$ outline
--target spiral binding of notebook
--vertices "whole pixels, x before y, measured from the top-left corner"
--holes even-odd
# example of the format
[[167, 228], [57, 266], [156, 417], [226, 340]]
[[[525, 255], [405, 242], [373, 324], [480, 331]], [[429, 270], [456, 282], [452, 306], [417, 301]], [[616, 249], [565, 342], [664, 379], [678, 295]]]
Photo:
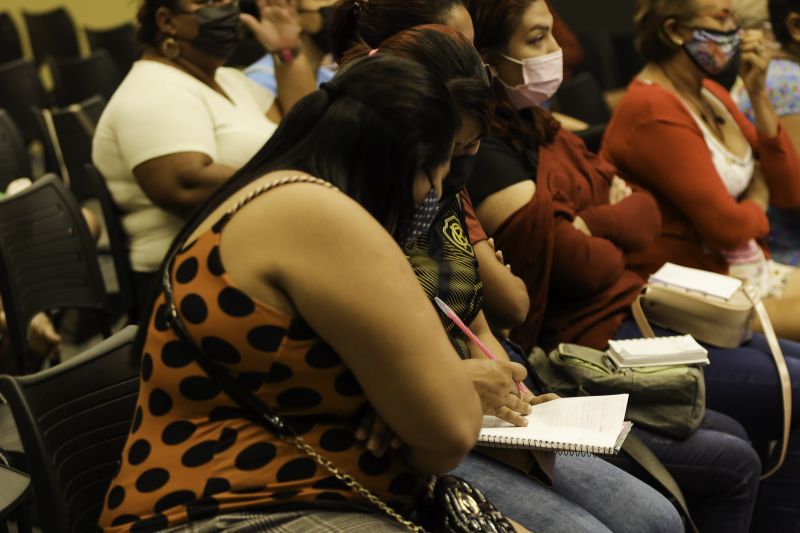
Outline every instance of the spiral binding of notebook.
[[594, 446], [570, 443], [553, 442], [512, 437], [492, 435], [485, 435], [480, 440], [480, 445], [489, 447], [518, 449], [516, 448], [531, 449], [554, 452], [561, 455], [580, 456], [603, 455], [615, 455], [619, 450], [611, 447]]

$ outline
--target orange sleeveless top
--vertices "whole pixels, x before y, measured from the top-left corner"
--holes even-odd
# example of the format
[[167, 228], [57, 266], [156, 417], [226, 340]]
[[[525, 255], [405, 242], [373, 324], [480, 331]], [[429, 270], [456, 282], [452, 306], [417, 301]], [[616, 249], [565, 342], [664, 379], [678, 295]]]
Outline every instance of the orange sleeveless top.
[[[257, 422], [249, 420], [233, 401], [208, 377], [166, 322], [167, 307], [162, 293], [157, 300], [149, 324], [142, 358], [139, 393], [133, 423], [122, 454], [117, 475], [110, 484], [99, 524], [105, 531], [152, 531], [233, 511], [275, 508], [279, 505], [350, 501], [365, 505], [365, 501], [292, 445], [284, 442]], [[355, 439], [355, 427], [367, 401], [356, 379], [336, 353], [299, 317], [290, 317], [238, 290], [226, 273], [219, 251], [221, 233], [234, 210], [178, 253], [172, 265], [171, 276], [176, 304], [191, 335], [211, 357], [223, 364], [241, 386], [248, 388], [281, 415], [311, 447], [395, 507], [406, 505], [421, 481], [394, 449], [378, 459]]]

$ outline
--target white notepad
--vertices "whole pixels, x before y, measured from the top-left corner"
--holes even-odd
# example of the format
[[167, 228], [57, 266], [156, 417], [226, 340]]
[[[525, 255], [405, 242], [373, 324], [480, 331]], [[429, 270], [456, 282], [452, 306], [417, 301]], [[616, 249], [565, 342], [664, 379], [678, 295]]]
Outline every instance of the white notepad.
[[682, 266], [667, 262], [656, 272], [650, 276], [649, 281], [653, 283], [658, 283], [675, 286], [728, 300], [732, 297], [735, 292], [741, 287], [742, 281], [736, 278], [702, 270]]
[[609, 341], [608, 355], [617, 367], [621, 368], [632, 367], [678, 365], [693, 364], [709, 364], [708, 353], [691, 335], [673, 336]]
[[628, 394], [563, 398], [534, 406], [531, 413], [527, 416], [528, 427], [516, 427], [494, 416], [484, 416], [483, 425], [479, 438], [478, 446], [532, 449], [584, 454], [603, 454], [612, 455], [617, 454], [632, 426], [631, 422], [624, 421], [628, 398]]

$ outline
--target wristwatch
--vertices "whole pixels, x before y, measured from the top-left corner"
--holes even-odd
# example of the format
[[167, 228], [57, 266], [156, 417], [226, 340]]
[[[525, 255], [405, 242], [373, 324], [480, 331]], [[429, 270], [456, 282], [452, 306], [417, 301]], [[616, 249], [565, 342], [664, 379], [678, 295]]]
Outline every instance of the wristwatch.
[[300, 45], [296, 47], [294, 48], [282, 48], [275, 51], [270, 51], [270, 55], [271, 54], [276, 65], [289, 65], [300, 55], [301, 51]]

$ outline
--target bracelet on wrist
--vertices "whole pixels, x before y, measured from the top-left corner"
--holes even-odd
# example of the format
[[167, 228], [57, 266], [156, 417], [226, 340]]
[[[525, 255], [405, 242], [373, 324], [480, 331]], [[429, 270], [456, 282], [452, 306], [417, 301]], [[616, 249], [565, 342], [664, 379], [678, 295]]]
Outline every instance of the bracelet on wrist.
[[289, 65], [299, 56], [302, 51], [300, 46], [293, 48], [283, 48], [273, 51], [269, 51], [276, 65]]

